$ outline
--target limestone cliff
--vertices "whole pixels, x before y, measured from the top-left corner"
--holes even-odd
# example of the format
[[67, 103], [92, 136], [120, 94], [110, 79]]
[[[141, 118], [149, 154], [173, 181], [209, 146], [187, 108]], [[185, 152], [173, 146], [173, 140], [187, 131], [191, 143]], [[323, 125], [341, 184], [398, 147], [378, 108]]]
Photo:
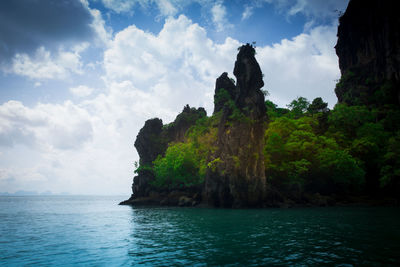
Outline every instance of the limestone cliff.
[[400, 101], [400, 18], [397, 7], [398, 1], [394, 0], [350, 0], [346, 12], [340, 17], [338, 31], [338, 40], [335, 47], [339, 60], [339, 66], [341, 71], [342, 77], [335, 90], [339, 102], [344, 102], [351, 105], [360, 105], [360, 104], [381, 106], [385, 104], [392, 104], [399, 105]]
[[216, 121], [215, 127], [216, 137], [212, 142], [213, 149], [208, 162], [214, 162], [207, 169], [204, 185], [200, 187], [185, 188], [171, 191], [154, 187], [152, 182], [155, 178], [151, 169], [154, 161], [159, 155], [163, 156], [170, 142], [185, 142], [186, 134], [189, 128], [206, 115], [204, 108], [191, 108], [187, 105], [172, 123], [165, 125], [157, 118], [146, 121], [136, 138], [135, 145], [140, 157], [139, 167], [132, 186], [133, 193], [131, 199], [120, 204], [133, 204], [137, 203], [152, 204], [178, 204], [178, 200], [185, 200], [189, 203], [198, 203], [200, 196], [211, 206], [234, 207], [261, 206], [266, 192], [266, 182], [263, 151], [266, 116], [266, 112], [264, 96], [260, 89], [264, 84], [261, 70], [255, 58], [255, 48], [248, 44], [240, 47], [234, 69], [234, 74], [237, 79], [236, 86], [233, 80], [228, 77], [227, 73], [223, 73], [216, 81], [214, 101], [214, 112], [212, 120]]
[[[160, 155], [164, 154], [168, 144], [164, 137], [163, 130], [163, 124], [161, 119], [155, 118], [146, 121], [144, 126], [139, 132], [137, 136], [134, 144], [136, 148], [140, 158], [139, 162], [140, 166], [150, 166], [155, 159]], [[138, 175], [134, 178], [132, 186], [132, 197], [136, 198], [139, 197], [143, 197], [148, 195], [150, 191], [150, 183], [154, 178], [153, 173], [145, 168], [142, 168], [138, 171]]]
[[135, 199], [139, 198], [148, 197], [152, 191], [157, 190], [150, 184], [154, 179], [154, 173], [148, 169], [152, 166], [153, 161], [160, 155], [164, 154], [170, 142], [184, 142], [185, 134], [190, 127], [199, 119], [207, 115], [204, 108], [192, 108], [188, 105], [186, 105], [181, 113], [177, 115], [176, 119], [171, 124], [164, 125], [161, 119], [156, 118], [147, 120], [137, 136], [134, 144], [140, 158], [139, 163], [140, 168], [138, 169], [137, 174], [133, 179], [132, 190], [132, 196], [127, 202], [123, 202], [123, 204], [128, 204]]
[[181, 113], [177, 115], [177, 116], [173, 122], [169, 124], [164, 126], [164, 133], [165, 139], [169, 142], [173, 141], [176, 142], [183, 142], [187, 131], [198, 119], [206, 116], [207, 114], [204, 108], [201, 107], [197, 109], [196, 108], [192, 108], [188, 105], [186, 105]]
[[234, 73], [237, 79], [236, 88], [225, 73], [218, 78], [216, 84], [216, 96], [220, 92], [225, 93], [225, 97], [216, 98], [225, 100], [215, 103], [215, 112], [221, 111], [222, 115], [218, 129], [217, 150], [213, 158], [219, 161], [214, 169], [208, 169], [205, 182], [205, 196], [210, 206], [235, 207], [254, 206], [261, 205], [266, 192], [266, 182], [263, 151], [266, 114], [263, 94], [259, 89], [264, 85], [260, 68], [254, 56], [256, 50], [248, 44], [241, 47], [235, 64]]
[[228, 75], [225, 71], [216, 81], [214, 97], [214, 110], [213, 114], [215, 114], [223, 110], [224, 106], [228, 100], [235, 100], [236, 96], [238, 95], [237, 90], [237, 88], [234, 83], [228, 76]]

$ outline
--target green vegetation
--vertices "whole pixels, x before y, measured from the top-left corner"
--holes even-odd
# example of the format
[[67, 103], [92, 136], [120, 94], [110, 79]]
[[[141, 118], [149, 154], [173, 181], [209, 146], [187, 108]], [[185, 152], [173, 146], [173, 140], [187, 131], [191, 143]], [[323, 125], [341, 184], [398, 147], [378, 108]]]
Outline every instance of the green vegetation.
[[285, 112], [280, 111], [275, 104], [267, 100], [266, 104], [270, 122], [265, 135], [265, 162], [267, 178], [273, 186], [282, 191], [289, 191], [295, 189], [300, 192], [317, 192], [325, 194], [352, 194], [365, 193], [376, 194], [383, 190], [398, 188], [400, 183], [400, 139], [399, 132], [395, 132], [400, 127], [400, 119], [398, 108], [393, 105], [387, 105], [378, 108], [360, 105], [337, 104], [333, 110], [329, 110], [321, 98], [314, 99], [310, 105], [306, 98], [299, 97], [290, 104]]
[[350, 155], [345, 149], [341, 148], [334, 138], [328, 135], [318, 135], [315, 130], [318, 129], [318, 121], [317, 116], [306, 116], [296, 119], [290, 118], [292, 114], [288, 114], [288, 116], [280, 117], [273, 120], [266, 131], [265, 159], [266, 173], [271, 183], [279, 189], [284, 190], [295, 185], [298, 190], [302, 191], [306, 189], [313, 192], [330, 193], [334, 190], [345, 192], [352, 188], [359, 188], [363, 183], [364, 173], [357, 160]]
[[153, 186], [171, 189], [176, 188], [188, 187], [200, 184], [204, 181], [205, 169], [204, 161], [197, 152], [198, 152], [191, 143], [176, 143], [169, 146], [164, 157], [159, 156], [154, 162], [154, 171], [156, 178], [153, 183]]
[[[310, 103], [305, 97], [298, 97], [285, 108], [280, 108], [270, 100], [265, 101], [268, 123], [265, 133], [264, 155], [267, 181], [269, 185], [288, 196], [300, 196], [305, 193], [313, 193], [343, 195], [350, 195], [388, 191], [398, 192], [400, 184], [400, 132], [398, 131], [400, 123], [400, 112], [395, 105], [386, 105], [380, 108], [358, 105], [337, 104], [332, 111], [319, 96]], [[159, 155], [152, 166], [140, 166], [137, 171], [153, 172], [155, 178], [152, 184], [155, 188], [171, 190], [203, 185], [207, 168], [215, 171], [223, 163], [220, 158], [212, 158], [215, 154], [219, 123], [223, 114], [223, 109], [210, 117], [205, 116], [188, 119], [197, 121], [186, 133], [184, 142], [170, 143], [164, 155]], [[227, 126], [231, 126], [235, 121], [246, 122], [252, 121], [246, 115], [249, 110], [240, 110], [226, 90], [220, 89], [214, 100], [229, 111]], [[241, 164], [239, 157], [232, 156], [235, 168], [240, 168]], [[179, 117], [179, 121], [185, 121], [187, 117]], [[172, 127], [167, 124], [164, 128]]]
[[214, 153], [216, 148], [214, 147], [217, 133], [217, 124], [221, 115], [217, 114], [211, 117], [203, 117], [197, 120], [195, 125], [190, 128], [187, 132], [185, 142], [170, 143], [164, 156], [160, 155], [153, 163], [153, 170], [155, 175], [155, 179], [152, 184], [156, 187], [162, 189], [186, 188], [201, 185], [204, 181], [206, 171], [207, 167], [215, 168], [220, 161], [219, 159], [214, 159], [207, 161], [212, 153]]
[[400, 130], [396, 135], [390, 138], [388, 142], [388, 147], [384, 156], [383, 157], [383, 166], [381, 169], [381, 176], [380, 183], [381, 187], [387, 187], [391, 188], [399, 186], [400, 178], [400, 156], [399, 158], [400, 152]]
[[288, 106], [291, 112], [290, 115], [295, 118], [297, 118], [303, 115], [307, 110], [310, 104], [306, 98], [302, 97], [298, 97], [298, 98], [292, 101]]
[[231, 97], [228, 91], [223, 88], [219, 89], [215, 96], [214, 100], [217, 106], [222, 106], [230, 112], [229, 119], [232, 121], [236, 121], [247, 122], [247, 123], [251, 122], [250, 118], [247, 117], [242, 110], [239, 109], [236, 105], [234, 101]]

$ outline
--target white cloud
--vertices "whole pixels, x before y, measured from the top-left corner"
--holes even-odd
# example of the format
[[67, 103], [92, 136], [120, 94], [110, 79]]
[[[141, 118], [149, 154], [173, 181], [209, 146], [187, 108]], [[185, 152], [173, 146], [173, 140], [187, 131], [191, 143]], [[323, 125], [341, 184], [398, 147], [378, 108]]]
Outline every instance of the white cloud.
[[43, 47], [38, 48], [33, 58], [26, 54], [16, 54], [13, 59], [11, 68], [6, 71], [8, 72], [12, 72], [16, 74], [34, 79], [64, 79], [71, 73], [82, 74], [82, 64], [79, 53], [82, 51], [82, 46], [78, 46], [76, 51], [60, 51], [55, 55], [53, 55]]
[[111, 28], [107, 28], [99, 10], [93, 9], [88, 8], [93, 18], [93, 21], [90, 26], [95, 30], [96, 36], [95, 40], [102, 45], [107, 45], [112, 35], [112, 30]]
[[104, 59], [104, 65], [106, 72], [105, 80], [121, 82], [129, 81], [138, 88], [155, 96], [162, 95], [164, 103], [169, 103], [169, 107], [175, 110], [180, 110], [180, 105], [188, 103], [195, 106], [206, 105], [210, 111], [212, 105], [210, 95], [212, 95], [215, 80], [223, 71], [232, 71], [234, 58], [239, 42], [228, 38], [224, 44], [218, 45], [207, 38], [206, 31], [198, 25], [193, 23], [183, 15], [176, 19], [167, 19], [163, 28], [157, 36], [143, 31], [134, 26], [130, 26], [117, 34], [105, 54]]
[[0, 106], [0, 145], [4, 154], [0, 155], [0, 168], [5, 173], [0, 181], [0, 186], [3, 191], [13, 191], [25, 189], [40, 191], [49, 190], [56, 192], [68, 191], [77, 194], [129, 194], [133, 168], [133, 161], [137, 158], [133, 146], [135, 135], [143, 124], [145, 120], [156, 115], [170, 116], [172, 118], [175, 114], [168, 110], [157, 108], [158, 112], [154, 112], [157, 105], [161, 105], [162, 101], [154, 101], [153, 96], [135, 88], [129, 81], [109, 84], [107, 94], [101, 94], [93, 98], [77, 104], [68, 101], [61, 105], [53, 104], [39, 104], [34, 107], [29, 108], [16, 101], [9, 101]]
[[[132, 145], [132, 132], [126, 129], [126, 125], [133, 127], [128, 118], [134, 114], [129, 108], [129, 101], [134, 101], [126, 94], [111, 93], [106, 96], [99, 96], [83, 104], [75, 104], [69, 101], [59, 105], [55, 104], [38, 104], [31, 109], [16, 101], [10, 101], [0, 105], [0, 143], [3, 153], [0, 157], [0, 168], [5, 173], [0, 181], [0, 187], [5, 191], [13, 191], [26, 189], [39, 191], [50, 190], [54, 192], [68, 191], [73, 193], [110, 194], [129, 192], [129, 184], [125, 191], [121, 183], [130, 182], [132, 161], [134, 156]], [[120, 104], [126, 99], [125, 106]], [[139, 121], [144, 120], [140, 116]]]
[[221, 3], [217, 3], [211, 8], [212, 20], [218, 32], [225, 30], [227, 28], [231, 28], [232, 26], [228, 21], [226, 17], [227, 14], [225, 6]]
[[79, 97], [86, 97], [90, 95], [91, 95], [94, 90], [94, 89], [84, 85], [80, 85], [76, 87], [73, 87], [69, 89], [72, 94]]
[[172, 1], [166, 0], [159, 0], [156, 2], [161, 14], [164, 16], [171, 16], [176, 14], [178, 10], [177, 9], [171, 2]]
[[0, 145], [11, 147], [17, 144], [24, 144], [37, 149], [79, 149], [83, 144], [91, 139], [92, 135], [92, 126], [87, 111], [75, 105], [71, 102], [67, 101], [61, 105], [55, 104], [38, 104], [33, 108], [29, 108], [17, 101], [8, 101], [0, 106]]
[[117, 13], [130, 12], [131, 12], [133, 7], [136, 5], [138, 1], [130, 0], [102, 0], [104, 6], [112, 10]]
[[106, 27], [99, 10], [89, 8], [88, 0], [76, 1], [27, 1], [29, 2], [18, 1], [14, 4], [1, 4], [0, 13], [7, 14], [0, 28], [1, 43], [0, 48], [0, 72], [11, 73], [27, 77], [31, 79], [64, 79], [69, 78], [71, 74], [82, 74], [82, 60], [81, 55], [90, 45], [102, 49], [111, 37], [111, 30]]
[[333, 48], [336, 42], [336, 25], [330, 26], [322, 26], [312, 29], [309, 34], [301, 34], [290, 40], [285, 39], [273, 46], [257, 47], [257, 58], [265, 75], [265, 87], [270, 93], [270, 98], [280, 106], [284, 106], [298, 96], [303, 96], [311, 100], [317, 97], [321, 97], [332, 106], [336, 103], [337, 99], [334, 93], [335, 82], [340, 76], [337, 57]]
[[[83, 38], [72, 38], [63, 42], [55, 42], [57, 38], [51, 37], [52, 43], [46, 43], [48, 37], [44, 34], [34, 38], [34, 43], [41, 42], [41, 46], [36, 49], [31, 49], [26, 52], [20, 49], [18, 53], [11, 53], [10, 58], [7, 62], [0, 62], [0, 70], [6, 73], [11, 73], [37, 80], [62, 79], [68, 78], [73, 74], [83, 75], [83, 66], [81, 54], [90, 46], [100, 49], [100, 51], [106, 47], [112, 35], [112, 30], [105, 27], [105, 22], [102, 18], [100, 11], [89, 8], [89, 3], [85, 0], [81, 0], [81, 5], [77, 4], [76, 7], [82, 12], [87, 15], [86, 24], [81, 26], [90, 31]], [[37, 8], [41, 6], [34, 3], [31, 5]], [[54, 34], [61, 39], [63, 34]], [[29, 32], [29, 40], [33, 34]], [[64, 29], [68, 32], [73, 32], [69, 29]], [[35, 45], [29, 44], [25, 45], [34, 47]], [[51, 9], [56, 6], [50, 5]], [[84, 30], [73, 30], [79, 32]], [[47, 26], [43, 28], [49, 28], [54, 29]], [[53, 22], [47, 22], [48, 25]]]
[[242, 20], [245, 20], [251, 17], [253, 13], [254, 7], [255, 6], [245, 6], [245, 9], [242, 14]]

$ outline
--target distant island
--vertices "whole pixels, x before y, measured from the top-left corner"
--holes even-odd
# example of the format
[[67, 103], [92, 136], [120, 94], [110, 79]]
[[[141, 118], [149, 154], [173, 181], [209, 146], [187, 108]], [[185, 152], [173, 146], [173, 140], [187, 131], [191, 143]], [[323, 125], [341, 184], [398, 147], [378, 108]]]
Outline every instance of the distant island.
[[394, 1], [350, 0], [347, 10], [339, 19], [338, 40], [335, 47], [339, 60], [341, 75], [335, 89], [338, 101], [333, 110], [319, 96], [310, 102], [303, 97], [297, 97], [285, 109], [264, 98], [269, 94], [263, 88], [264, 78], [256, 58], [256, 49], [251, 43], [239, 47], [234, 69], [235, 81], [224, 72], [216, 81], [214, 99], [214, 113], [208, 117], [204, 108], [194, 108], [187, 105], [172, 123], [164, 125], [159, 118], [147, 120], [137, 136], [135, 143], [140, 159], [136, 167], [132, 188], [133, 196], [119, 204], [132, 205], [159, 205], [188, 206], [205, 205], [215, 207], [287, 207], [301, 205], [321, 206], [359, 202], [398, 205], [400, 194], [400, 21]]

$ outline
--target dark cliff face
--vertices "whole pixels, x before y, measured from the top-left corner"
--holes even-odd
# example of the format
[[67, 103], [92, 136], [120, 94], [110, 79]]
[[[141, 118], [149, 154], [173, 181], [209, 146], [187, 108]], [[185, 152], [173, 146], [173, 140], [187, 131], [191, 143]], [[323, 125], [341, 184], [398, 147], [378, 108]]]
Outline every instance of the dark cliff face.
[[203, 117], [207, 116], [205, 109], [201, 107], [197, 109], [192, 107], [192, 108], [188, 105], [186, 105], [181, 113], [177, 115], [176, 119], [171, 124], [164, 126], [164, 133], [163, 133], [165, 137], [168, 142], [174, 141], [175, 142], [183, 142], [187, 131], [191, 126], [195, 124], [197, 120]]
[[341, 71], [342, 77], [335, 90], [339, 102], [344, 102], [352, 105], [357, 104], [376, 105], [380, 106], [384, 104], [394, 104], [398, 105], [400, 102], [400, 91], [399, 87], [400, 75], [400, 18], [397, 7], [399, 2], [395, 0], [350, 0], [347, 10], [340, 19], [340, 24], [338, 28], [338, 41], [335, 47], [339, 60], [339, 66]]
[[154, 160], [160, 155], [164, 155], [170, 142], [184, 142], [185, 134], [190, 127], [195, 124], [198, 119], [207, 115], [204, 108], [191, 108], [187, 104], [181, 113], [177, 115], [176, 119], [171, 123], [167, 125], [163, 125], [162, 120], [157, 118], [151, 119], [146, 121], [145, 124], [138, 134], [134, 145], [138, 152], [140, 158], [139, 163], [141, 167], [138, 172], [138, 175], [134, 177], [132, 186], [133, 198], [143, 197], [147, 197], [153, 189], [150, 182], [154, 180], [154, 174], [146, 168], [152, 166]]
[[250, 45], [248, 44], [241, 47], [237, 56], [234, 69], [234, 74], [237, 79], [237, 87], [238, 93], [237, 97], [235, 101], [237, 106], [241, 109], [247, 108], [251, 110], [256, 119], [264, 117], [266, 111], [264, 102], [265, 100], [263, 94], [260, 90], [264, 85], [262, 73], [259, 65], [255, 58], [255, 49]]
[[163, 124], [161, 119], [155, 118], [146, 121], [144, 126], [139, 132], [136, 138], [134, 145], [139, 155], [140, 159], [140, 165], [150, 164], [156, 159], [159, 154], [163, 154], [166, 149], [166, 144], [163, 140], [162, 136], [162, 132]]
[[[146, 121], [144, 126], [139, 132], [134, 143], [135, 147], [138, 152], [140, 158], [139, 162], [140, 166], [149, 166], [156, 159], [159, 154], [164, 154], [167, 147], [167, 143], [163, 136], [163, 124], [161, 119], [155, 118]], [[149, 182], [154, 179], [153, 173], [145, 169], [143, 169], [138, 172], [138, 175], [134, 177], [132, 187], [133, 197], [141, 197], [146, 196], [149, 192], [150, 186]]]
[[[215, 114], [220, 111], [224, 109], [223, 108], [227, 100], [232, 99], [230, 100], [235, 100], [238, 94], [237, 92], [237, 88], [226, 72], [224, 72], [216, 81], [214, 99], [214, 110], [213, 114]], [[225, 90], [225, 92], [221, 91]]]
[[[250, 45], [241, 46], [235, 65], [234, 73], [237, 78], [237, 85], [235, 91], [231, 86], [228, 92], [235, 92], [236, 95], [228, 94], [232, 97], [225, 98], [226, 102], [216, 105], [216, 110], [222, 110], [222, 114], [218, 129], [217, 145], [218, 149], [214, 157], [219, 163], [214, 170], [209, 169], [206, 176], [204, 194], [210, 206], [233, 207], [260, 206], [266, 192], [266, 183], [263, 150], [264, 145], [265, 115], [264, 95], [259, 89], [264, 85], [260, 68], [254, 56], [256, 50]], [[227, 76], [223, 74], [217, 81], [216, 91], [220, 88], [223, 83], [230, 86]]]

